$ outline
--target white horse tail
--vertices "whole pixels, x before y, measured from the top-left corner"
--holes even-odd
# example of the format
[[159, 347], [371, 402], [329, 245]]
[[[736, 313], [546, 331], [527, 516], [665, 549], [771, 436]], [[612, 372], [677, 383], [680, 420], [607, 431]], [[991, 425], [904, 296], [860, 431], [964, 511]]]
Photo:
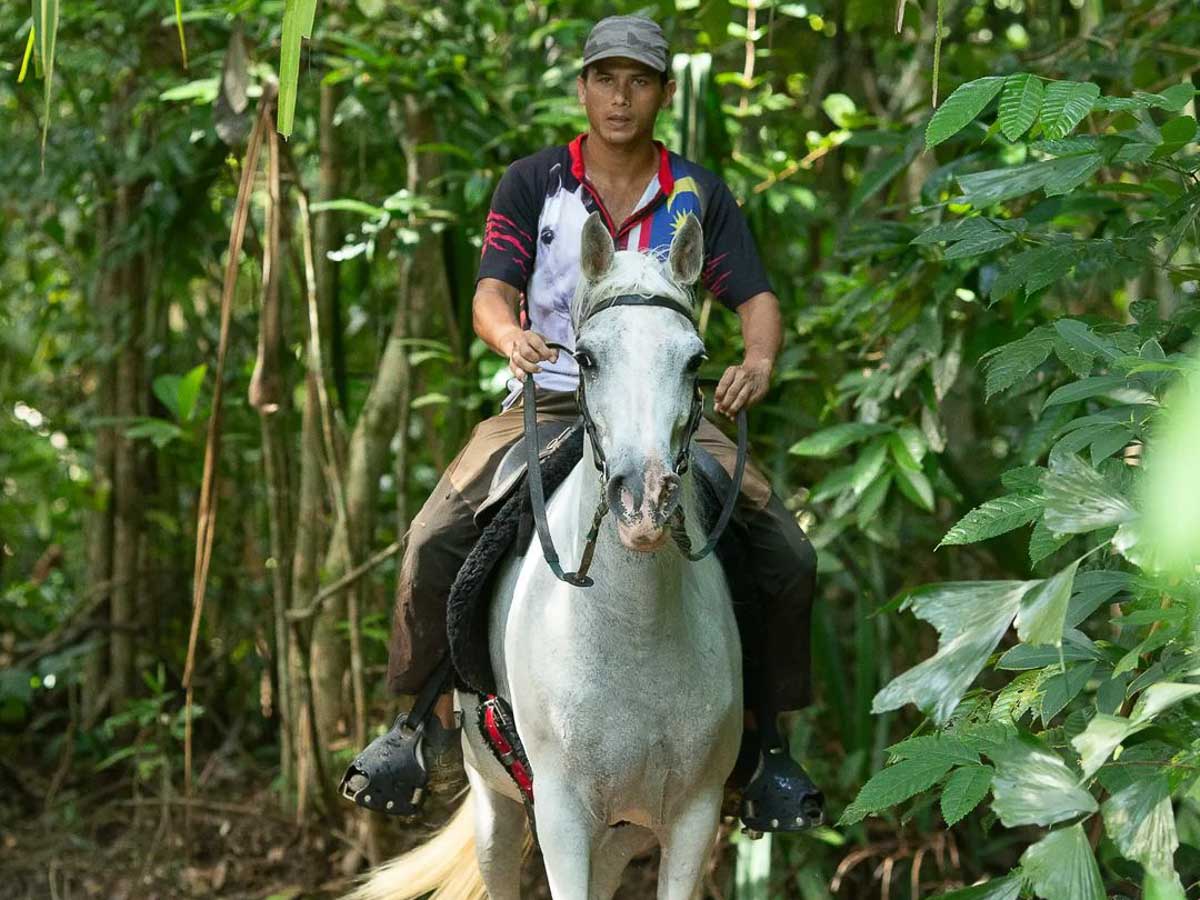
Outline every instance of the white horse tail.
[[366, 882], [343, 900], [412, 900], [431, 894], [430, 900], [486, 900], [487, 895], [475, 855], [475, 830], [472, 798], [469, 790], [462, 803], [444, 827], [431, 839], [373, 871]]

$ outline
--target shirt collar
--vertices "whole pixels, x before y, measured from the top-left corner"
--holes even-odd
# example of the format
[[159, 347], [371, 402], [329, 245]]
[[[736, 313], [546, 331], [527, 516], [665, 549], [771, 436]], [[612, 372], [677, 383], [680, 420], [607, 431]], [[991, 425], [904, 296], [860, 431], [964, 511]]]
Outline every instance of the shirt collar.
[[[654, 143], [658, 149], [660, 156], [658, 176], [659, 184], [662, 192], [668, 196], [672, 193], [674, 186], [674, 178], [671, 170], [669, 152], [661, 141], [655, 140]], [[572, 175], [582, 183], [585, 177], [584, 159], [582, 149], [583, 142], [587, 136], [586, 132], [578, 135], [568, 144]]]

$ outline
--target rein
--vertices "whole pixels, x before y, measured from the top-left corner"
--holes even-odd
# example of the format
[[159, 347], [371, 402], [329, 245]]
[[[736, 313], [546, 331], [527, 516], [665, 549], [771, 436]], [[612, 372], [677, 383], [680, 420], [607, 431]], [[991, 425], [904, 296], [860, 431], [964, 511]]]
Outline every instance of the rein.
[[[608, 509], [603, 490], [607, 482], [607, 465], [586, 400], [584, 374], [580, 371], [577, 400], [583, 422], [593, 449], [593, 454], [601, 481], [601, 497], [588, 533], [579, 569], [571, 573], [564, 572], [554, 546], [548, 523], [537, 432], [535, 385], [532, 376], [527, 373], [523, 385], [523, 412], [528, 482], [534, 522], [547, 564], [558, 579], [578, 587], [589, 587], [595, 583], [587, 574], [593, 558], [602, 520]], [[671, 520], [671, 535], [682, 554], [692, 562], [701, 560], [712, 552], [732, 516], [742, 483], [747, 455], [748, 431], [745, 407], [737, 413], [737, 454], [731, 486], [714, 529], [701, 549], [694, 552], [686, 530], [683, 508], [678, 506]], [[584, 320], [599, 312], [617, 306], [653, 306], [670, 309], [683, 315], [694, 325], [690, 310], [681, 303], [669, 297], [625, 294], [596, 305]], [[694, 395], [685, 438], [675, 462], [675, 473], [681, 475], [687, 471], [690, 459], [690, 444], [702, 418], [703, 395], [698, 383]], [[558, 343], [547, 341], [547, 346], [575, 356], [573, 351]]]

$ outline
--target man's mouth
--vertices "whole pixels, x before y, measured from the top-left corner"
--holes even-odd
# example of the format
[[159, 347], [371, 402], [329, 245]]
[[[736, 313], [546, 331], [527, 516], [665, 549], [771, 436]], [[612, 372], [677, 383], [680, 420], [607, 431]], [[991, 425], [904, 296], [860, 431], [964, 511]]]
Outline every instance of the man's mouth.
[[608, 121], [615, 125], [624, 125], [632, 123], [632, 119], [628, 117], [616, 116], [609, 116]]

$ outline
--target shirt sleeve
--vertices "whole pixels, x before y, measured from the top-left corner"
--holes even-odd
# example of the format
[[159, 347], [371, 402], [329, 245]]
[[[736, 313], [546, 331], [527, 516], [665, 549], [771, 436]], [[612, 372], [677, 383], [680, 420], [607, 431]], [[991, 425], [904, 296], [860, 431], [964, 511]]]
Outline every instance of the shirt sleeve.
[[703, 223], [705, 265], [701, 277], [702, 283], [721, 303], [732, 309], [756, 294], [772, 289], [744, 215], [728, 187], [718, 179], [704, 214]]
[[476, 282], [485, 277], [496, 278], [509, 284], [521, 291], [525, 291], [533, 266], [536, 243], [535, 238], [540, 209], [537, 199], [537, 188], [529, 166], [523, 166], [519, 161], [509, 166], [496, 188], [485, 224], [481, 257]]

